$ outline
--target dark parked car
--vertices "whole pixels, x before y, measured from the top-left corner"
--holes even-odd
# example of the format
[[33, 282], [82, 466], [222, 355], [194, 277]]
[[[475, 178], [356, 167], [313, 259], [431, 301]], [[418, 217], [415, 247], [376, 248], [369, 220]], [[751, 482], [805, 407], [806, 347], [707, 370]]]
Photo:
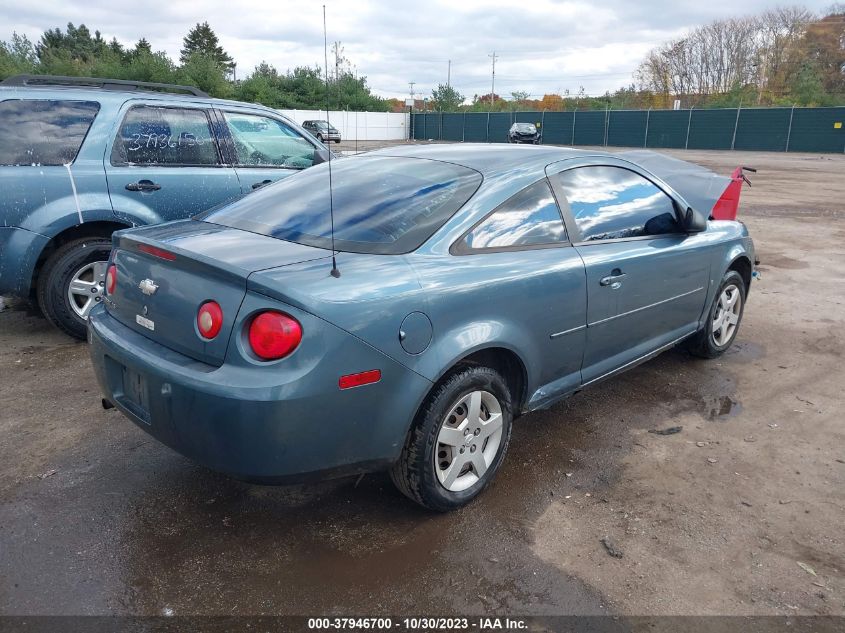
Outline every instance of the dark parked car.
[[508, 135], [508, 141], [511, 143], [525, 143], [538, 144], [542, 141], [540, 132], [535, 124], [518, 122], [513, 124], [509, 130]]
[[[115, 233], [103, 304], [91, 312], [89, 327], [93, 365], [104, 396], [143, 430], [185, 455], [218, 470], [249, 479], [267, 482], [388, 469], [401, 492], [429, 508], [446, 511], [469, 502], [490, 482], [506, 454], [513, 417], [536, 410], [642, 362], [684, 340], [697, 355], [715, 358], [735, 340], [752, 278], [754, 247], [744, 224], [706, 218], [728, 180], [699, 169], [676, 169], [684, 162], [628, 158], [560, 148], [475, 145], [396, 146], [333, 164], [333, 199], [326, 195], [327, 170], [324, 164], [194, 219]], [[680, 191], [659, 176], [663, 169]]]
[[322, 142], [327, 142], [332, 141], [336, 143], [341, 143], [341, 134], [335, 127], [330, 125], [327, 121], [321, 120], [309, 120], [303, 122], [302, 126], [307, 130], [313, 134], [316, 138]]
[[113, 230], [188, 217], [327, 159], [329, 151], [309, 133], [275, 111], [258, 105], [213, 99], [196, 88], [102, 79], [17, 75], [0, 84], [0, 294], [35, 298], [45, 316], [64, 332], [84, 339], [88, 311], [101, 300]]

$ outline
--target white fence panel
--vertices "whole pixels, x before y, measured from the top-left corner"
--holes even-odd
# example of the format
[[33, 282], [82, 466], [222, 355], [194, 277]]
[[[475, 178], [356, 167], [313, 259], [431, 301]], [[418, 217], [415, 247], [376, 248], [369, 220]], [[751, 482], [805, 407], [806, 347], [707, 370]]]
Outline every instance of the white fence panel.
[[[393, 140], [408, 140], [409, 118], [408, 113], [374, 112], [361, 112], [345, 111], [329, 111], [329, 122], [340, 131], [342, 140], [353, 142], [357, 140], [366, 141]], [[326, 110], [278, 110], [299, 124], [307, 120], [326, 120]]]

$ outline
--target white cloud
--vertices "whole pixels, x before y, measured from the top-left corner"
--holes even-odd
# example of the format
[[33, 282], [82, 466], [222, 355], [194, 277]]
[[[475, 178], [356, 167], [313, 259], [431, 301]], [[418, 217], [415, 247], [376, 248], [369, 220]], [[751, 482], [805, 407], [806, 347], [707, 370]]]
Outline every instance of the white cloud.
[[[568, 1], [540, 0], [522, 4], [507, 0], [444, 0], [400, 3], [381, 0], [327, 0], [328, 39], [342, 41], [347, 56], [379, 95], [406, 97], [409, 81], [415, 81], [418, 96], [427, 94], [447, 77], [447, 60], [452, 59], [452, 85], [465, 95], [489, 93], [491, 62], [488, 56], [494, 49], [498, 54], [496, 92], [505, 95], [520, 89], [535, 95], [584, 87], [588, 94], [599, 94], [630, 83], [637, 64], [649, 49], [693, 26], [725, 17], [761, 11], [775, 5], [770, 0], [748, 0], [740, 5], [732, 0], [685, 2]], [[323, 65], [322, 3], [257, 0], [248, 4], [219, 0], [196, 3], [148, 0], [142, 4], [104, 0], [66, 0], [61, 3], [33, 3], [20, 0], [5, 0], [0, 7], [0, 39], [8, 39], [14, 30], [36, 41], [45, 29], [83, 23], [129, 45], [146, 36], [156, 50], [164, 50], [177, 61], [183, 35], [197, 22], [208, 21], [217, 33], [224, 48], [236, 59], [239, 76], [247, 75], [260, 61], [267, 61], [283, 71], [298, 65]], [[829, 0], [813, 0], [807, 4], [817, 11], [829, 4]]]

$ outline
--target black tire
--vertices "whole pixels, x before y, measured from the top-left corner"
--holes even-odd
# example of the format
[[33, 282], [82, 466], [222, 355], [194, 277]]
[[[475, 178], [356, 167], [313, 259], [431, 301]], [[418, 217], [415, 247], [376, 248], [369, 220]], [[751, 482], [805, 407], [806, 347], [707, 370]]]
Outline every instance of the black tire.
[[335, 143], [338, 144], [342, 141], [339, 139], [335, 139]]
[[37, 284], [37, 298], [39, 306], [46, 317], [52, 324], [65, 333], [75, 338], [84, 340], [86, 336], [87, 321], [79, 316], [71, 306], [68, 291], [73, 275], [86, 264], [108, 260], [111, 247], [111, 239], [102, 237], [76, 239], [63, 245], [48, 258], [40, 273]]
[[[442, 512], [453, 510], [465, 505], [479, 495], [494, 477], [506, 454], [511, 433], [512, 407], [510, 393], [504, 379], [494, 370], [486, 367], [472, 366], [458, 369], [438, 383], [429, 394], [417, 413], [399, 460], [393, 466], [390, 473], [393, 482], [401, 492], [414, 501], [429, 509]], [[498, 451], [483, 476], [471, 486], [461, 491], [450, 491], [440, 482], [435, 471], [435, 454], [439, 432], [451, 410], [466, 395], [479, 390], [489, 392], [497, 399], [502, 411], [502, 432]]]
[[318, 133], [316, 136], [317, 140], [322, 143], [323, 142], [323, 138], [321, 134]]
[[[699, 357], [711, 359], [722, 355], [733, 343], [739, 330], [744, 311], [747, 289], [741, 275], [735, 271], [729, 270], [725, 275], [716, 293], [710, 306], [703, 327], [689, 341], [688, 348], [691, 353]], [[735, 286], [738, 290], [741, 302], [739, 308], [739, 319], [729, 339], [721, 345], [717, 343], [712, 325], [719, 307], [720, 297], [725, 289], [730, 286]]]

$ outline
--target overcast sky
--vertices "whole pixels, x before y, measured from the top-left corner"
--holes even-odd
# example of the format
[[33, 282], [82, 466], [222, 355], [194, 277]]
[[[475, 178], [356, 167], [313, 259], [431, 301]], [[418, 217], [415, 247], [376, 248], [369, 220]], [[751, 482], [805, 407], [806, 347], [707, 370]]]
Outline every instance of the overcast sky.
[[[577, 0], [569, 1], [535, 0], [523, 3], [512, 0], [420, 0], [416, 2], [379, 0], [342, 1], [327, 0], [328, 40], [341, 40], [347, 57], [367, 79], [376, 95], [407, 98], [410, 80], [415, 82], [416, 97], [429, 96], [432, 88], [446, 82], [448, 62], [451, 58], [451, 84], [467, 97], [490, 92], [492, 51], [496, 50], [496, 93], [505, 96], [520, 89], [538, 97], [546, 93], [577, 92], [582, 85], [588, 94], [599, 94], [630, 83], [637, 64], [649, 49], [693, 27], [719, 18], [758, 12], [778, 4], [763, 0], [682, 0], [671, 2], [645, 2], [641, 0]], [[125, 3], [114, 0], [82, 0], [42, 1], [0, 0], [0, 39], [8, 39], [15, 30], [36, 42], [44, 30], [74, 22], [130, 45], [145, 36], [156, 50], [164, 50], [177, 61], [183, 36], [193, 24], [207, 20], [219, 36], [222, 46], [236, 61], [239, 78], [264, 59], [283, 71], [298, 65], [323, 65], [322, 2], [271, 0], [209, 0], [199, 1], [159, 0]], [[820, 12], [831, 0], [800, 3]]]

